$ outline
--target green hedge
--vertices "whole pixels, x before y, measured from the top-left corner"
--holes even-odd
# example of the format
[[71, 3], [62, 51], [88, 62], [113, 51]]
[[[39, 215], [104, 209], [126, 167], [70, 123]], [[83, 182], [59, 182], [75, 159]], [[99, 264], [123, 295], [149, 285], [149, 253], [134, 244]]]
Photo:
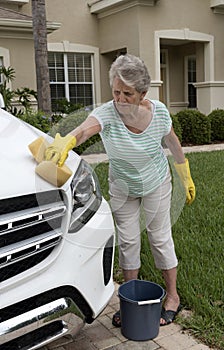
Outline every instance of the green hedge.
[[212, 111], [208, 116], [210, 120], [211, 126], [211, 140], [214, 141], [224, 141], [224, 110], [220, 109], [215, 109], [217, 110]]
[[182, 142], [182, 129], [179, 121], [177, 116], [176, 115], [172, 115], [171, 113], [172, 125], [176, 134], [177, 135], [180, 142], [181, 144]]
[[[81, 110], [74, 112], [63, 118], [55, 125], [54, 125], [50, 131], [50, 135], [54, 137], [56, 133], [60, 133], [61, 136], [64, 136], [82, 123], [87, 117], [89, 113], [89, 111]], [[105, 151], [100, 137], [99, 134], [93, 136], [81, 145], [75, 148], [76, 153], [80, 154], [97, 153], [104, 153]]]
[[17, 118], [18, 118], [29, 124], [46, 133], [48, 133], [52, 126], [52, 121], [50, 117], [45, 116], [43, 112], [39, 111], [35, 112], [28, 111], [30, 112], [21, 113], [17, 113]]
[[177, 113], [176, 116], [180, 124], [182, 131], [182, 144], [193, 144], [197, 145], [203, 144], [207, 144], [211, 142], [211, 127], [210, 118], [202, 113], [196, 110], [184, 110]]

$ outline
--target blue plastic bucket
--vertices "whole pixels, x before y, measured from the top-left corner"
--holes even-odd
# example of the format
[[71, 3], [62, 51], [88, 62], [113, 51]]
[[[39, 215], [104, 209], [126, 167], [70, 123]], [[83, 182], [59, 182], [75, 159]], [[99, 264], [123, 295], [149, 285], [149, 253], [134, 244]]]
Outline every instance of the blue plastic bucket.
[[152, 282], [140, 280], [131, 280], [121, 285], [118, 290], [118, 295], [120, 299], [121, 327], [121, 332], [127, 339], [139, 341], [154, 339], [159, 334], [160, 321], [162, 305], [162, 301], [165, 295], [164, 289], [159, 285]]

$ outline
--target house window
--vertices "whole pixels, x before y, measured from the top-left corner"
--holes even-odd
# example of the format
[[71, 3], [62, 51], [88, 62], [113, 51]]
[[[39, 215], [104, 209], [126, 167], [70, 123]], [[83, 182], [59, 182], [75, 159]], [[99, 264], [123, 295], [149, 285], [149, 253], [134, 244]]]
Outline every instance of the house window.
[[188, 85], [188, 101], [189, 103], [188, 108], [196, 108], [197, 106], [197, 102], [196, 89], [194, 85], [195, 82], [196, 84], [196, 57], [194, 56], [189, 56], [187, 59], [187, 67]]
[[162, 82], [162, 84], [159, 89], [159, 97], [160, 101], [164, 103], [168, 106], [169, 106], [169, 93], [168, 88], [169, 90], [168, 81], [169, 83], [168, 68], [168, 50], [164, 49], [161, 49], [160, 54], [160, 78]]
[[92, 55], [85, 53], [70, 53], [52, 52], [48, 52], [48, 62], [50, 81], [52, 109], [56, 111], [57, 101], [59, 100], [66, 99], [70, 102], [76, 104], [80, 104], [83, 106], [88, 106], [93, 104], [93, 72]]
[[[0, 56], [0, 67], [4, 66], [3, 65], [3, 57]], [[4, 83], [3, 82], [3, 78], [1, 74], [0, 75], [0, 84]]]

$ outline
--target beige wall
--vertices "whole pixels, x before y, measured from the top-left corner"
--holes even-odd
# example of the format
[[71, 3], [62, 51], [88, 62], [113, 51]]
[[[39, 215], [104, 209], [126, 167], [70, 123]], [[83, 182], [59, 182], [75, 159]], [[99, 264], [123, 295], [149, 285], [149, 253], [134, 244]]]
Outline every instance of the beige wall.
[[36, 90], [36, 79], [35, 66], [34, 55], [33, 40], [24, 40], [11, 40], [10, 47], [11, 66], [15, 69], [16, 80], [13, 83], [13, 88], [15, 89], [25, 87]]
[[[197, 58], [197, 83], [203, 83], [204, 85], [198, 85], [199, 96], [209, 96], [208, 106], [217, 106], [218, 102], [214, 95], [221, 96], [224, 73], [223, 63], [224, 51], [223, 35], [224, 29], [224, 15], [214, 13], [210, 7], [210, 0], [165, 0], [156, 2], [156, 6], [135, 6], [119, 11], [107, 11], [107, 13], [91, 14], [88, 4], [88, 0], [46, 0], [47, 20], [60, 23], [62, 27], [48, 35], [48, 42], [51, 50], [58, 47], [83, 49], [93, 53], [96, 58], [95, 63], [95, 82], [97, 94], [97, 102], [111, 99], [111, 92], [108, 79], [108, 70], [117, 53], [123, 50], [141, 57], [148, 67], [152, 80], [152, 85], [149, 92], [152, 98], [158, 98], [161, 87], [160, 66], [159, 58], [161, 48], [165, 48], [168, 53], [168, 82], [170, 103], [180, 108], [184, 106], [185, 100], [184, 81], [185, 77], [184, 66], [185, 55], [195, 54]], [[16, 87], [27, 86], [35, 89], [35, 70], [32, 38], [32, 34], [24, 32], [22, 36], [15, 33], [15, 40], [11, 31], [10, 38], [0, 28], [0, 45], [10, 50], [10, 63], [16, 70], [16, 81], [12, 84]], [[21, 7], [19, 11], [26, 14], [31, 15], [31, 0], [30, 3]], [[219, 81], [218, 85], [211, 87], [211, 81]], [[135, 2], [130, 0], [129, 4]], [[206, 88], [202, 88], [206, 84]]]
[[100, 62], [101, 76], [102, 77], [104, 77], [104, 79], [101, 79], [101, 101], [107, 101], [111, 99], [112, 98], [111, 87], [110, 89], [109, 78], [109, 71], [111, 64], [116, 56], [116, 52], [112, 52], [102, 55]]
[[[222, 68], [222, 61], [224, 46], [222, 42], [224, 27], [223, 15], [214, 14], [210, 7], [210, 0], [187, 0], [165, 0], [157, 2], [156, 6], [152, 7], [148, 6], [136, 6], [130, 9], [105, 17], [99, 19], [99, 24], [100, 44], [101, 52], [112, 50], [126, 45], [128, 51], [140, 55], [145, 61], [148, 66], [153, 79], [155, 79], [155, 45], [154, 32], [157, 30], [175, 29], [180, 30], [187, 28], [192, 32], [198, 32], [215, 36], [216, 43], [214, 52], [216, 57], [215, 64], [215, 79], [224, 80], [224, 71]], [[200, 71], [200, 77], [204, 76]]]
[[96, 17], [91, 15], [87, 3], [87, 1], [83, 0], [64, 0], [47, 0], [46, 5], [47, 19], [61, 23], [61, 28], [50, 35], [49, 36], [49, 42], [59, 42], [63, 40], [67, 40], [73, 43], [80, 44], [90, 45], [94, 46], [98, 46], [98, 33], [97, 22]]
[[108, 16], [99, 20], [99, 36], [100, 52], [104, 53], [120, 49], [126, 47], [130, 53], [135, 54], [139, 54], [139, 28], [138, 17], [135, 8], [120, 12], [115, 15]]
[[[210, 7], [210, 0], [174, 0], [157, 1], [156, 6], [137, 6], [106, 16], [100, 15], [98, 20], [99, 24], [99, 45], [101, 53], [107, 53], [111, 51], [126, 47], [128, 52], [138, 55], [143, 58], [148, 67], [152, 80], [151, 92], [154, 97], [158, 97], [159, 91], [159, 57], [155, 55], [156, 49], [155, 31], [168, 30], [172, 30], [183, 31], [183, 28], [187, 28], [191, 35], [195, 33], [199, 33], [197, 40], [193, 43], [194, 39], [188, 38], [180, 40], [175, 42], [176, 48], [170, 40], [168, 49], [169, 55], [169, 65], [170, 103], [179, 101], [179, 105], [183, 106], [185, 102], [185, 92], [183, 88], [184, 80], [184, 56], [195, 54], [197, 58], [197, 81], [204, 81], [206, 76], [205, 72], [204, 57], [204, 43], [200, 36], [209, 35], [215, 37], [215, 46], [214, 53], [215, 57], [214, 68], [214, 79], [220, 80], [224, 80], [224, 71], [222, 67], [224, 52], [224, 46], [221, 42], [223, 37], [224, 27], [223, 15], [214, 14]], [[103, 78], [105, 75], [105, 69], [102, 69]], [[108, 96], [104, 89], [103, 96]], [[213, 72], [213, 66], [210, 71]]]
[[126, 11], [118, 13], [118, 14], [103, 18], [99, 22], [99, 47], [101, 55], [100, 61], [101, 75], [101, 97], [102, 103], [112, 98], [111, 91], [109, 84], [108, 72], [113, 61], [119, 53], [128, 52], [137, 55], [139, 54], [139, 25], [138, 20], [135, 9], [130, 9]]
[[31, 89], [36, 89], [36, 77], [35, 73], [34, 52], [34, 47], [32, 37], [32, 35], [25, 34], [25, 40], [22, 36], [18, 37], [18, 33], [16, 38], [5, 37], [3, 32], [0, 31], [0, 46], [7, 49], [9, 52], [9, 58], [8, 62], [4, 62], [4, 55], [3, 58], [3, 64], [7, 66], [11, 66], [15, 71], [15, 78], [12, 82], [11, 86], [13, 90], [14, 89], [25, 87], [29, 87]]
[[[97, 46], [99, 45], [98, 40], [98, 27], [97, 20], [95, 15], [91, 15], [89, 10], [88, 1], [84, 0], [45, 0], [46, 8], [46, 15], [47, 21], [57, 22], [61, 24], [61, 28], [48, 35], [48, 42], [61, 42], [65, 40], [71, 42], [71, 43], [88, 45]], [[23, 12], [30, 15], [32, 14], [31, 5], [31, 0], [30, 3], [24, 6], [23, 7]]]
[[224, 92], [224, 83], [222, 80], [222, 82], [200, 83], [196, 84], [197, 86], [197, 90], [198, 108], [202, 113], [207, 114], [216, 109], [224, 109], [224, 98], [223, 100]]
[[[47, 35], [49, 50], [56, 51], [60, 50], [66, 52], [73, 50], [77, 52], [89, 52], [94, 54], [95, 59], [94, 63], [95, 63], [94, 69], [96, 85], [95, 88], [96, 103], [101, 100], [100, 87], [100, 78], [99, 59], [98, 48], [99, 44], [98, 27], [96, 16], [90, 14], [89, 8], [86, 0], [62, 0], [46, 0], [46, 15], [47, 21], [58, 23], [61, 23], [60, 28]], [[35, 67], [33, 49], [31, 53], [24, 55], [24, 60], [27, 64], [22, 66], [20, 72], [20, 77], [17, 78], [17, 85], [24, 84], [24, 78], [29, 74], [32, 78], [28, 86], [36, 89], [36, 77], [31, 73], [35, 71]], [[30, 2], [22, 7], [22, 13], [32, 16], [31, 0]], [[26, 43], [23, 47], [27, 47]], [[16, 47], [18, 48], [18, 42]], [[27, 68], [29, 73], [27, 73]]]

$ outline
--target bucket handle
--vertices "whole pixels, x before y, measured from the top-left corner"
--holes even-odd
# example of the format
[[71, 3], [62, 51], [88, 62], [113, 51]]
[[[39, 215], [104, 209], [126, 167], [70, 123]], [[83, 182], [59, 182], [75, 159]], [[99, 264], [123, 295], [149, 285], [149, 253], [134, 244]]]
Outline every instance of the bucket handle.
[[159, 299], [154, 299], [156, 300], [152, 300], [140, 301], [139, 300], [138, 305], [142, 305], [153, 304], [160, 303], [161, 300]]

